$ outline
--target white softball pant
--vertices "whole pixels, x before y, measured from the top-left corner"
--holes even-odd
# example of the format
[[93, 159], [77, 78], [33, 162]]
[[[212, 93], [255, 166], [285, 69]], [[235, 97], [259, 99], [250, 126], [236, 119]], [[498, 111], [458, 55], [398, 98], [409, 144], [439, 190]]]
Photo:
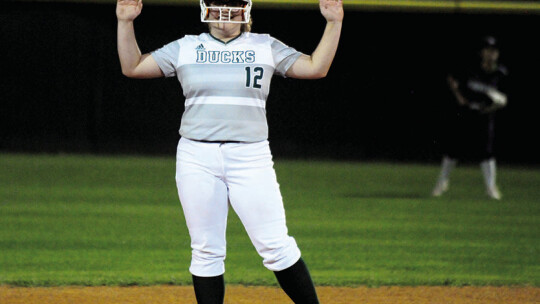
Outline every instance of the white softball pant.
[[204, 277], [218, 276], [225, 272], [224, 262], [226, 254], [226, 228], [229, 203], [240, 218], [252, 242], [263, 261], [265, 267], [273, 271], [283, 270], [291, 266], [300, 259], [300, 251], [294, 239], [288, 235], [283, 203], [276, 177], [268, 141], [253, 143], [207, 143], [181, 138], [177, 149], [176, 180], [179, 196], [191, 238], [192, 256], [190, 271], [193, 275]]

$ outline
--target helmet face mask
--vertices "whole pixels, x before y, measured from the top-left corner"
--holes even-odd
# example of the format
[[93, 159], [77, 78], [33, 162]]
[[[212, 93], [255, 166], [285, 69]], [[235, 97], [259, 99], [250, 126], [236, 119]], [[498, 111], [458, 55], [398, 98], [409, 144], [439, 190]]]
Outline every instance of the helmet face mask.
[[[249, 23], [250, 17], [250, 12], [252, 4], [252, 0], [200, 0], [201, 12], [201, 22], [210, 23]], [[237, 15], [242, 15], [242, 20], [233, 20]]]

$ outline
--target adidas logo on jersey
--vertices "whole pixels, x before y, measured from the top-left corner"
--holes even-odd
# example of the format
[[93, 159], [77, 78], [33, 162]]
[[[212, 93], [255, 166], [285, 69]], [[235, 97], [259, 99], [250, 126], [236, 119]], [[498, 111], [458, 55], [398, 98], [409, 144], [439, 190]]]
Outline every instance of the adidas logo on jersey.
[[196, 49], [196, 62], [199, 63], [251, 63], [255, 62], [255, 51], [251, 50], [243, 51], [206, 51], [201, 43]]

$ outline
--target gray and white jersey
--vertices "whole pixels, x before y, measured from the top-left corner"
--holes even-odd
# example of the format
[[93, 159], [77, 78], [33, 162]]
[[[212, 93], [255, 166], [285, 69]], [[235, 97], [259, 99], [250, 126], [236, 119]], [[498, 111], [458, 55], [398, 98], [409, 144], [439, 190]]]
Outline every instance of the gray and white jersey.
[[293, 63], [297, 60], [301, 53], [266, 34], [244, 33], [227, 44], [206, 33], [197, 36], [187, 35], [180, 39], [172, 42], [151, 53], [166, 77], [171, 77], [176, 75], [182, 87], [185, 98], [185, 110], [181, 120], [180, 135], [193, 140], [257, 142], [268, 139], [268, 127], [265, 108], [272, 77], [275, 74], [283, 76]]

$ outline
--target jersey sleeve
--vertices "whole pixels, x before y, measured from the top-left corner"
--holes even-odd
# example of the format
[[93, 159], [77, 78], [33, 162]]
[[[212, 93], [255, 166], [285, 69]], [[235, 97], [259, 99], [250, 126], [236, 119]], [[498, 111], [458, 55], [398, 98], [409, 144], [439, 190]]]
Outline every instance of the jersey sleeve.
[[274, 74], [280, 75], [284, 77], [287, 71], [302, 54], [302, 53], [293, 48], [288, 46], [282, 42], [274, 38], [271, 38], [272, 42], [271, 43], [272, 55], [274, 60], [275, 66], [275, 70]]
[[178, 59], [180, 50], [180, 40], [176, 40], [150, 53], [160, 68], [165, 76], [166, 77], [172, 77], [176, 75], [176, 68], [178, 63]]

